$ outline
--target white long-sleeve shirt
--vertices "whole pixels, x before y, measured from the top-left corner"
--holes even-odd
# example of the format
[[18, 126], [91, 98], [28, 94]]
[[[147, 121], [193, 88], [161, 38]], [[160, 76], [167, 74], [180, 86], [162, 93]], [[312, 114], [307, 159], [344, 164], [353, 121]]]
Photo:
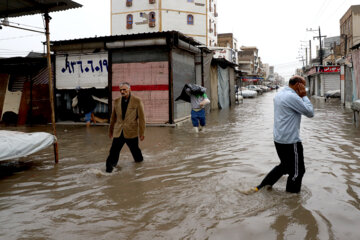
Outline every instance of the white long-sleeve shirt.
[[299, 134], [300, 131], [301, 115], [304, 115], [310, 118], [314, 116], [313, 106], [307, 96], [301, 98], [294, 90], [289, 87], [286, 87], [277, 94], [274, 99], [274, 129], [273, 133], [275, 142], [285, 144], [291, 144], [296, 143], [301, 141]]

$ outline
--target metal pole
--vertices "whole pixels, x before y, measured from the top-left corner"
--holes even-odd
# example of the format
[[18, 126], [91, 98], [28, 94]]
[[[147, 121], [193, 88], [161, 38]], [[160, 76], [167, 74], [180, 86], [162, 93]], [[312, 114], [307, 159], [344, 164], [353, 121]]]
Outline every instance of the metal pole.
[[199, 49], [201, 50], [201, 85], [204, 86], [204, 59], [203, 52], [203, 48]]
[[321, 36], [322, 38], [321, 34], [320, 25], [319, 28], [319, 42], [320, 50], [319, 54], [320, 62], [320, 66], [324, 64], [322, 64], [323, 60], [322, 49], [322, 45]]
[[[54, 95], [52, 72], [51, 60], [50, 51], [50, 40], [49, 23], [50, 19], [51, 19], [48, 13], [45, 13], [44, 15], [46, 26], [46, 33], [45, 31], [46, 36], [47, 54], [47, 60], [49, 79], [49, 90], [50, 98], [51, 112], [51, 116], [53, 131], [54, 136], [56, 137], [56, 128], [55, 119], [54, 102], [54, 98], [53, 93]], [[55, 140], [54, 147], [55, 163], [58, 163], [58, 144]]]
[[312, 55], [311, 40], [310, 41], [309, 39], [309, 64], [311, 67]]

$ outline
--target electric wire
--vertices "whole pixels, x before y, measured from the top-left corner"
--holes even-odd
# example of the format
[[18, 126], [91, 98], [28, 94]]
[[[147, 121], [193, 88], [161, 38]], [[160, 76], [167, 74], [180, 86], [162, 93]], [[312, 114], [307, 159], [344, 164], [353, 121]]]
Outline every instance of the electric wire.
[[21, 26], [28, 27], [36, 29], [41, 29], [41, 30], [44, 28], [40, 27], [34, 26], [21, 23], [13, 22], [8, 21], [10, 22], [8, 23], [12, 23], [10, 24]]
[[0, 42], [2, 40], [10, 40], [22, 38], [25, 38], [37, 36], [37, 37], [40, 35], [36, 34], [37, 35], [33, 34], [31, 35], [25, 35], [13, 37], [4, 38], [0, 38]]

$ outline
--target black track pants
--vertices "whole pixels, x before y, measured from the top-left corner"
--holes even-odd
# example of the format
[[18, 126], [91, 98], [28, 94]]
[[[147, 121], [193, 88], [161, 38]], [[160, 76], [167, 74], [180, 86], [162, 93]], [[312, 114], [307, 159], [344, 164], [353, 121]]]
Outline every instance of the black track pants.
[[301, 188], [302, 179], [305, 172], [305, 168], [302, 143], [300, 142], [293, 144], [282, 144], [275, 142], [275, 146], [281, 163], [273, 168], [264, 179], [258, 187], [259, 189], [267, 185], [273, 186], [283, 175], [287, 174], [289, 175], [287, 181], [286, 190], [287, 192], [296, 193], [300, 192]]

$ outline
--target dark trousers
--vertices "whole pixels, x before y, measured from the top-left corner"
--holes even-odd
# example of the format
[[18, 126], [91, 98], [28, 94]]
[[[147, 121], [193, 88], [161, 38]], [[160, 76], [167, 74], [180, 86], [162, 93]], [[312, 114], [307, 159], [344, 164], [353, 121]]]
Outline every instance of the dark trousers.
[[138, 137], [129, 139], [124, 138], [123, 132], [120, 137], [117, 138], [113, 138], [112, 146], [111, 146], [109, 155], [106, 161], [106, 172], [112, 172], [113, 168], [117, 165], [119, 159], [120, 153], [121, 150], [125, 143], [126, 143], [130, 150], [135, 162], [142, 162], [143, 158], [142, 153], [139, 147], [138, 141]]
[[259, 189], [267, 185], [273, 186], [284, 174], [288, 174], [286, 189], [287, 192], [296, 193], [300, 192], [301, 188], [302, 179], [305, 172], [305, 168], [302, 143], [300, 142], [293, 144], [282, 144], [275, 142], [275, 146], [281, 163], [273, 168], [264, 179], [258, 187]]

